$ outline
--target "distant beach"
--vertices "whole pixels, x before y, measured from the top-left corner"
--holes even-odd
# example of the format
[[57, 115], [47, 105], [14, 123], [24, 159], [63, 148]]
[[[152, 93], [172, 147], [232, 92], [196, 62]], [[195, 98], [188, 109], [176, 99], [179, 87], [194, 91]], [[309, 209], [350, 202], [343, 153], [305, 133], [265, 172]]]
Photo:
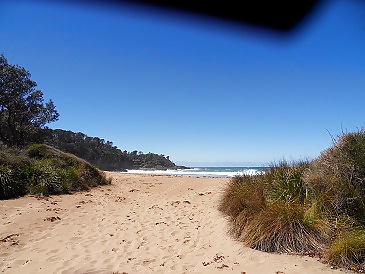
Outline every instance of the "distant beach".
[[228, 234], [227, 220], [218, 212], [217, 205], [222, 189], [230, 179], [221, 178], [132, 174], [116, 172], [107, 172], [113, 179], [112, 185], [98, 187], [86, 192], [58, 196], [42, 197], [28, 196], [11, 200], [3, 200], [0, 204], [1, 227], [0, 234], [0, 269], [2, 273], [157, 273], [244, 273], [251, 274], [262, 273], [301, 274], [344, 273], [320, 262], [315, 258], [266, 253], [243, 247], [241, 243], [234, 241]]

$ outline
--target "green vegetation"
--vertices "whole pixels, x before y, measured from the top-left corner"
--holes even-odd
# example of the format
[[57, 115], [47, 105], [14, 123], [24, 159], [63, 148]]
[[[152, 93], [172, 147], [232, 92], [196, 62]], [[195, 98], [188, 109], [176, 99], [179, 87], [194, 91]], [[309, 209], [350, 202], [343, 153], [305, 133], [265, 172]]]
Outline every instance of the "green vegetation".
[[331, 263], [337, 265], [355, 270], [363, 271], [364, 267], [365, 255], [365, 230], [361, 228], [354, 228], [337, 235], [336, 239], [332, 242], [329, 249], [327, 253], [327, 260]]
[[41, 129], [48, 123], [58, 120], [59, 115], [55, 108], [55, 106], [51, 100], [44, 104], [43, 101], [43, 93], [39, 90], [35, 90], [37, 84], [30, 79], [30, 73], [22, 67], [15, 65], [10, 65], [2, 54], [0, 57], [0, 141], [9, 146], [23, 147], [25, 145], [40, 139]]
[[17, 65], [10, 65], [4, 56], [0, 54], [0, 199], [7, 199], [21, 196], [27, 194], [45, 195], [67, 193], [80, 190], [85, 190], [96, 185], [109, 184], [110, 182], [97, 168], [73, 155], [64, 153], [49, 146], [33, 144], [45, 140], [49, 131], [45, 125], [58, 119], [59, 115], [52, 100], [44, 104], [43, 93], [39, 90], [35, 90], [37, 84], [30, 79], [30, 73], [24, 68]]
[[58, 120], [59, 115], [52, 100], [44, 103], [43, 94], [40, 90], [36, 90], [37, 83], [30, 79], [30, 73], [23, 67], [9, 64], [4, 55], [0, 55], [0, 199], [9, 199], [27, 194], [44, 195], [68, 193], [81, 190], [85, 190], [95, 186], [111, 183], [98, 168], [105, 170], [122, 170], [128, 168], [154, 168], [159, 169], [178, 168], [168, 157], [151, 153], [145, 154], [136, 151], [130, 152], [120, 150], [111, 143], [97, 137], [89, 137], [82, 133], [75, 133], [70, 131], [50, 129], [44, 125]]
[[112, 182], [105, 177], [104, 173], [85, 161], [73, 155], [65, 153], [46, 145], [33, 144], [26, 149], [8, 149], [0, 151], [0, 199], [6, 199], [18, 197], [27, 194], [41, 195], [60, 194], [70, 193], [75, 191], [84, 190], [100, 185], [110, 184]]
[[303, 161], [290, 163], [284, 162], [274, 165], [265, 173], [253, 176], [240, 176], [233, 178], [225, 188], [219, 204], [219, 210], [229, 217], [231, 234], [251, 248], [269, 252], [282, 252], [300, 254], [316, 254], [334, 266], [357, 270], [365, 270], [365, 130], [362, 129], [356, 132], [343, 134], [336, 139], [332, 147], [326, 150], [316, 159], [312, 161]]
[[303, 254], [316, 252], [326, 241], [328, 237], [328, 227], [326, 221], [310, 201], [303, 181], [300, 176], [309, 163], [303, 162], [290, 164], [283, 162], [278, 165], [273, 166], [264, 174], [260, 175], [236, 177], [232, 179], [226, 188], [220, 202], [219, 209], [231, 218], [231, 234], [252, 248], [270, 252], [286, 252]]
[[[176, 169], [185, 167], [179, 167], [169, 160], [169, 156], [165, 156], [160, 154], [150, 153], [145, 154], [136, 150], [131, 152], [123, 151], [114, 146], [112, 142], [106, 141], [97, 137], [90, 137], [80, 132], [76, 133], [69, 131], [59, 129], [55, 130], [50, 129], [45, 125], [58, 120], [59, 115], [52, 100], [44, 104], [43, 94], [40, 90], [36, 90], [37, 83], [30, 79], [30, 73], [24, 68], [17, 65], [13, 65], [9, 64], [4, 55], [0, 55], [0, 148], [23, 148], [35, 143], [45, 143], [62, 151], [73, 154], [89, 162], [102, 170], [118, 170], [148, 168], [149, 169]], [[10, 178], [7, 171], [3, 171], [2, 183], [8, 182]], [[40, 173], [51, 173], [53, 172], [44, 170]]]
[[166, 156], [153, 153], [149, 153], [145, 154], [140, 151], [131, 151], [133, 152], [122, 151], [115, 146], [110, 141], [106, 141], [97, 137], [90, 137], [80, 132], [76, 133], [69, 131], [58, 129], [54, 130], [50, 129], [46, 129], [44, 132], [45, 143], [62, 151], [73, 154], [87, 161], [103, 170], [116, 171], [127, 169], [169, 169], [186, 168], [181, 166], [177, 166]]

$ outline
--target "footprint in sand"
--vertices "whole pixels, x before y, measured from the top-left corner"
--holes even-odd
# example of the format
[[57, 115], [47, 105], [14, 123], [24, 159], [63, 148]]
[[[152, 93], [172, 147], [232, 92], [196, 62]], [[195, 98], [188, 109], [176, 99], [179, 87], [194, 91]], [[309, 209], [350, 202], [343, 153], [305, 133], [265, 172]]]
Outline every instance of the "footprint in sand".
[[174, 231], [173, 232], [172, 231], [170, 235], [172, 236], [174, 236], [180, 233], [178, 231]]
[[145, 266], [146, 266], [156, 261], [155, 259], [146, 259], [148, 260], [143, 260], [142, 264]]

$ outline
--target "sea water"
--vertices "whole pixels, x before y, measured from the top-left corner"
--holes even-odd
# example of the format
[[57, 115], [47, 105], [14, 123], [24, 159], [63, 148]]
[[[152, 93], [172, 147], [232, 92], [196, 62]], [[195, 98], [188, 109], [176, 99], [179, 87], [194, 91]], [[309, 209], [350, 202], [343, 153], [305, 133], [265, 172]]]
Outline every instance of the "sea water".
[[138, 174], [153, 174], [160, 175], [181, 176], [207, 177], [221, 177], [228, 178], [241, 175], [254, 175], [261, 174], [267, 170], [267, 167], [193, 167], [188, 169], [174, 170], [129, 170], [125, 173]]

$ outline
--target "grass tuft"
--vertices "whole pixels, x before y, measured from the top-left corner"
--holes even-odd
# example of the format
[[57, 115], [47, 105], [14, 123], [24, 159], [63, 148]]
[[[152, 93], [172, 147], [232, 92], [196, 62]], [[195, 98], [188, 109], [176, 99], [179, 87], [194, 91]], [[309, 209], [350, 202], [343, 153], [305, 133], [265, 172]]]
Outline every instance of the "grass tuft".
[[333, 265], [338, 267], [342, 267], [355, 270], [360, 270], [364, 268], [365, 260], [365, 231], [364, 227], [359, 229], [353, 229], [344, 232], [338, 235], [331, 245], [327, 253], [327, 259], [329, 263]]
[[272, 166], [265, 174], [250, 176], [241, 176], [233, 178], [226, 187], [219, 204], [219, 210], [231, 218], [231, 234], [252, 248], [270, 252], [311, 253], [321, 251], [323, 245], [328, 239], [330, 230], [325, 217], [318, 211], [316, 206], [308, 203], [309, 199], [302, 176], [309, 163], [305, 161], [290, 164], [284, 161]]
[[248, 221], [239, 238], [242, 241], [252, 248], [268, 252], [280, 252], [300, 254], [313, 253], [318, 252], [326, 241], [328, 236], [326, 232], [328, 230], [324, 221], [319, 218], [313, 219], [310, 223], [306, 218], [306, 212], [304, 207], [297, 203], [289, 203], [277, 201], [264, 210], [253, 216]]
[[307, 188], [306, 190], [305, 184], [302, 178], [303, 172], [307, 169], [309, 165], [309, 161], [301, 161], [290, 163], [282, 161], [278, 164], [272, 164], [271, 168], [266, 172], [263, 176], [268, 184], [266, 188], [270, 199], [291, 203], [293, 202], [303, 204], [308, 197]]
[[259, 211], [266, 206], [264, 196], [264, 185], [260, 184], [257, 179], [260, 176], [252, 176], [244, 175], [242, 176], [237, 176], [231, 179], [229, 183], [223, 191], [223, 194], [219, 204], [219, 210], [228, 216], [234, 219], [243, 211], [249, 212], [253, 213]]

